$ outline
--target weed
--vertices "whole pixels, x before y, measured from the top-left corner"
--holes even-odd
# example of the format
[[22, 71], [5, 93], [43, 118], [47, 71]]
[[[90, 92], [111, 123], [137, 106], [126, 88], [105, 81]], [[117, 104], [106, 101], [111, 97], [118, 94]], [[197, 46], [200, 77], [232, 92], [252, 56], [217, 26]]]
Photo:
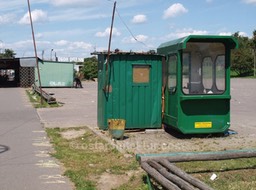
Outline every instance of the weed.
[[[97, 182], [102, 174], [106, 172], [117, 175], [122, 174], [126, 174], [126, 172], [136, 171], [139, 170], [139, 165], [134, 158], [126, 158], [118, 151], [88, 129], [84, 127], [82, 128], [86, 131], [82, 138], [80, 137], [68, 140], [62, 137], [61, 133], [71, 129], [61, 129], [57, 128], [53, 129], [46, 129], [47, 134], [50, 138], [52, 144], [54, 145], [55, 151], [52, 155], [61, 161], [64, 165], [66, 169], [65, 175], [69, 177], [74, 183], [77, 189], [77, 190], [84, 189], [92, 190], [97, 188]], [[135, 180], [133, 179], [131, 184], [137, 185], [135, 186], [130, 186], [124, 189], [129, 190], [136, 189], [144, 186], [141, 175]]]
[[[256, 183], [256, 158], [244, 158], [242, 159], [235, 159], [220, 161], [207, 161], [189, 162], [177, 163], [176, 165], [197, 178], [202, 181], [208, 184], [215, 189], [221, 190], [232, 189], [236, 190], [241, 189], [247, 189], [256, 190], [255, 186], [252, 185]], [[213, 173], [216, 173], [218, 177], [213, 181], [209, 179]]]
[[26, 93], [29, 98], [30, 102], [32, 103], [35, 108], [42, 108], [55, 107], [59, 107], [61, 106], [57, 103], [52, 104], [48, 104], [43, 98], [42, 101], [42, 105], [41, 102], [41, 97], [36, 93], [31, 90], [26, 90]]

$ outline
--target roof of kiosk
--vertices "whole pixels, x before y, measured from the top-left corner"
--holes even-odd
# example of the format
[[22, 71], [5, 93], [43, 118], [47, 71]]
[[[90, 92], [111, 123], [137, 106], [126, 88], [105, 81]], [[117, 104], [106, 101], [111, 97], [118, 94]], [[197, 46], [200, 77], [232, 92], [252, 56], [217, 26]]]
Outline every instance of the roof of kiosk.
[[175, 51], [183, 49], [185, 49], [188, 42], [194, 42], [192, 41], [199, 42], [221, 42], [227, 44], [231, 49], [238, 48], [238, 43], [235, 37], [231, 36], [210, 35], [209, 35], [191, 35], [163, 43], [157, 48], [157, 53], [160, 54], [164, 53], [164, 54], [171, 51]]

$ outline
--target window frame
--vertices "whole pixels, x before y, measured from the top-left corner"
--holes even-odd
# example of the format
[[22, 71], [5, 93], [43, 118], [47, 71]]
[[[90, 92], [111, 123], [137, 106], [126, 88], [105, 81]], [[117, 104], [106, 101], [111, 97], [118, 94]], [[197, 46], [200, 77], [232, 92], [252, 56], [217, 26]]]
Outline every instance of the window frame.
[[[177, 77], [178, 73], [177, 71], [178, 69], [178, 57], [177, 53], [171, 53], [173, 54], [169, 54], [167, 58], [168, 67], [167, 68], [167, 87], [169, 92], [174, 94], [177, 90], [177, 89], [178, 79], [177, 81], [178, 75]], [[170, 58], [173, 57], [175, 57], [176, 61], [175, 67], [176, 67], [174, 71], [170, 70], [171, 66], [173, 62], [170, 62]], [[174, 86], [170, 86], [170, 80], [168, 79], [173, 79], [175, 78], [175, 84]], [[169, 78], [171, 77], [169, 76], [176, 76], [172, 78], [173, 77]]]
[[[225, 43], [219, 42], [211, 42], [213, 41], [206, 42], [195, 41], [187, 43], [187, 48], [181, 51], [181, 85], [182, 93], [185, 95], [218, 95], [226, 93], [227, 89], [227, 51]], [[209, 89], [205, 87], [204, 80], [205, 73], [204, 72], [204, 62], [207, 57], [211, 58], [212, 71], [211, 88]], [[199, 71], [198, 80], [200, 77], [200, 86], [196, 87], [195, 88], [190, 85], [193, 83], [192, 79], [197, 76], [192, 75], [198, 69], [198, 73]], [[201, 60], [195, 65], [191, 62], [196, 60], [193, 56], [197, 55], [201, 56]], [[221, 64], [222, 70], [221, 72], [222, 78], [217, 77], [218, 73], [217, 68], [219, 64]], [[222, 63], [221, 63], [217, 64], [217, 61], [220, 56], [224, 56]], [[204, 42], [206, 47], [209, 43], [209, 49], [207, 52], [205, 49], [199, 50], [204, 47]], [[196, 67], [191, 67], [194, 65]], [[197, 88], [199, 90], [197, 93]], [[222, 89], [222, 85], [224, 85], [223, 87]]]
[[[134, 63], [136, 64], [132, 64], [132, 85], [135, 86], [149, 86], [151, 81], [151, 70], [152, 66], [150, 64], [146, 64]], [[134, 81], [135, 79], [135, 70], [133, 70], [137, 68], [148, 68], [148, 80], [147, 82], [143, 81], [144, 82], [138, 82]]]
[[[227, 76], [226, 69], [226, 58], [225, 54], [220, 54], [218, 55], [217, 55], [214, 63], [215, 65], [214, 70], [215, 68], [214, 78], [215, 76], [215, 81], [214, 83], [216, 87], [216, 90], [221, 91], [222, 91], [222, 93], [218, 93], [216, 94], [221, 94], [225, 93], [227, 85], [226, 87], [226, 74]], [[224, 89], [220, 89], [218, 88], [217, 77], [217, 61], [218, 57], [220, 57], [223, 56], [224, 58], [224, 66], [223, 64], [224, 72], [224, 77], [223, 76], [222, 80], [224, 79], [224, 84], [223, 82], [224, 86]]]

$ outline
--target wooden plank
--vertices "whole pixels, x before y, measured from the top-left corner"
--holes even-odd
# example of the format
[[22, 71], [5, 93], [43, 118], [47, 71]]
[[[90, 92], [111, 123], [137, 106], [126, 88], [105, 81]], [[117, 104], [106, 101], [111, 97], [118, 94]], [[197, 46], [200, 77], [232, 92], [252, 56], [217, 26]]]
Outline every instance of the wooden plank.
[[166, 159], [171, 162], [181, 162], [200, 161], [204, 161], [223, 160], [236, 159], [243, 158], [247, 158], [256, 157], [256, 149], [252, 150], [236, 150], [228, 151], [208, 152], [196, 152], [171, 154], [170, 155], [166, 154], [160, 155], [162, 154], [151, 155], [147, 156], [141, 155], [143, 156], [139, 156], [139, 161], [142, 162], [149, 160], [151, 160]]
[[196, 187], [202, 190], [214, 190], [206, 184], [197, 179], [190, 175], [185, 172], [176, 166], [170, 163], [168, 160], [164, 159], [160, 159], [159, 162], [159, 163], [165, 167], [174, 174], [178, 176], [195, 187]]
[[174, 184], [164, 177], [155, 169], [151, 167], [148, 163], [144, 162], [142, 164], [141, 162], [141, 167], [157, 182], [163, 187], [167, 189], [168, 190], [182, 190], [179, 187]]
[[[41, 96], [46, 100], [48, 104], [56, 103], [56, 99], [44, 91], [42, 89], [42, 95]], [[32, 85], [33, 90], [39, 94], [40, 96], [41, 93], [39, 87], [35, 86], [37, 85]]]
[[166, 178], [171, 181], [171, 182], [175, 184], [183, 190], [191, 190], [195, 189], [194, 186], [190, 185], [189, 183], [178, 176], [177, 176], [172, 173], [167, 171], [167, 168], [165, 168], [161, 165], [155, 161], [148, 161], [147, 163], [154, 168]]

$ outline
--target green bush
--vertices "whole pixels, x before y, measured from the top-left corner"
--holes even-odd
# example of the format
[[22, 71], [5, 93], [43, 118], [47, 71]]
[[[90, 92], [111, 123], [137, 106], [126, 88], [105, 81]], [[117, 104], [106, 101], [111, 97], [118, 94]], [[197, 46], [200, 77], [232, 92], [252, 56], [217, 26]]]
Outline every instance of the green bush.
[[97, 69], [98, 71], [97, 67], [98, 61], [96, 57], [94, 56], [90, 58], [85, 58], [84, 61], [83, 66], [84, 64], [83, 70], [84, 78], [88, 80], [94, 80], [92, 79], [97, 78]]
[[[254, 65], [253, 58], [253, 49], [255, 48], [253, 43], [256, 43], [252, 40], [255, 38], [250, 38], [239, 35], [239, 32], [237, 32], [233, 35], [237, 38], [239, 45], [238, 49], [236, 49], [232, 51], [231, 62], [231, 71], [235, 72], [237, 75], [238, 76], [249, 76], [253, 74], [253, 69]], [[255, 31], [254, 34], [255, 35], [256, 35]]]

